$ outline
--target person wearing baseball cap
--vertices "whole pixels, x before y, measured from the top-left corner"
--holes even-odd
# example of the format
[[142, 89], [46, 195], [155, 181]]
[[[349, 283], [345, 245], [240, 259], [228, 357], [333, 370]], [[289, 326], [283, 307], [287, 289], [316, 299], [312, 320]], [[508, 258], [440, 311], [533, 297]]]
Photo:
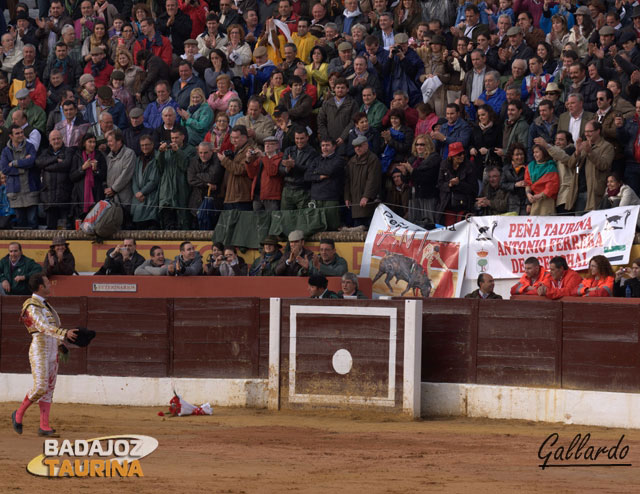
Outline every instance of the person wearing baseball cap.
[[110, 77], [114, 69], [112, 65], [107, 61], [104, 49], [97, 46], [91, 48], [90, 54], [91, 60], [86, 65], [84, 69], [84, 74], [91, 74], [94, 78], [96, 87], [107, 86], [110, 81]]
[[465, 159], [465, 149], [462, 142], [451, 142], [448, 146], [448, 157], [441, 169], [438, 184], [440, 191], [440, 202], [438, 208], [444, 214], [439, 222], [448, 226], [464, 219], [465, 214], [472, 210], [478, 187], [474, 172], [471, 163]]

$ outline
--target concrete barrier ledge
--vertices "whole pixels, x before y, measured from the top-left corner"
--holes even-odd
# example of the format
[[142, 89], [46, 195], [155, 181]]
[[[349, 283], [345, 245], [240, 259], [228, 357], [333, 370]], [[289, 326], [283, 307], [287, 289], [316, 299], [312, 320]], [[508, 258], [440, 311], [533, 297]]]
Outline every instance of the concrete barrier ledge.
[[[636, 413], [640, 406], [640, 394], [537, 388], [446, 383], [423, 383], [421, 385], [421, 400], [422, 416], [456, 416], [498, 419], [512, 419], [624, 428], [640, 428], [640, 416]], [[175, 390], [188, 401], [198, 405], [208, 402], [214, 406], [234, 406], [252, 408], [267, 408], [267, 379], [154, 378], [80, 375], [59, 375], [53, 402], [62, 403], [78, 403], [104, 405], [159, 406], [167, 405]], [[25, 393], [32, 385], [31, 374], [0, 373], [0, 401], [22, 401]]]
[[[253, 408], [267, 408], [267, 379], [213, 379], [191, 378], [156, 378], [82, 375], [58, 375], [54, 396], [54, 403], [75, 403], [107, 405], [154, 406], [168, 405], [174, 390], [190, 403], [197, 405], [207, 402], [214, 406], [235, 406]], [[33, 382], [31, 374], [20, 374], [0, 373], [0, 401], [21, 401]]]
[[640, 406], [640, 394], [556, 389], [445, 383], [423, 383], [421, 390], [421, 408], [423, 416], [460, 416], [499, 419], [514, 419], [572, 424], [627, 428], [640, 428], [640, 416], [636, 413]]

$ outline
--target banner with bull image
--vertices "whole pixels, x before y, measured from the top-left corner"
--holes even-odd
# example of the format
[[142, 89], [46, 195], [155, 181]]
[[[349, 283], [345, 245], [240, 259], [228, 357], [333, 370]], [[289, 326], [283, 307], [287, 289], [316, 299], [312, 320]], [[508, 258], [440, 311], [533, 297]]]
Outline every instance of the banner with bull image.
[[489, 273], [495, 278], [518, 278], [524, 273], [524, 259], [533, 256], [548, 270], [550, 260], [557, 255], [565, 257], [570, 268], [577, 270], [587, 269], [589, 261], [594, 255], [605, 255], [613, 265], [627, 264], [633, 242], [640, 206], [628, 206], [590, 212], [582, 216], [554, 216], [550, 217], [508, 216], [469, 217], [469, 257], [467, 261], [466, 278], [475, 279], [481, 273]]
[[360, 276], [369, 277], [373, 280], [373, 296], [417, 296], [446, 298], [459, 297], [467, 258], [467, 247], [469, 223], [463, 221], [445, 229], [428, 231], [403, 219], [381, 204], [375, 211], [364, 246]]

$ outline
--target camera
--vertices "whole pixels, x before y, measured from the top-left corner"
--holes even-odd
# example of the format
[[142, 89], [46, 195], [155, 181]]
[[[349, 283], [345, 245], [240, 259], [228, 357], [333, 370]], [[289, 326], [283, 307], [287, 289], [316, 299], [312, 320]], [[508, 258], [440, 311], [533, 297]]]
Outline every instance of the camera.
[[223, 153], [223, 155], [227, 158], [233, 160], [235, 156], [235, 152], [231, 150], [225, 150]]

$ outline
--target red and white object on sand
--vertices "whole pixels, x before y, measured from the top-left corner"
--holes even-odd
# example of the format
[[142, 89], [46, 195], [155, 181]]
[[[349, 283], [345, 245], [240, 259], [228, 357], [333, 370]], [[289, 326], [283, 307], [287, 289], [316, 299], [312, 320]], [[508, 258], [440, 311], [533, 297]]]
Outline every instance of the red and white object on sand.
[[[206, 403], [199, 406], [195, 406], [189, 403], [174, 391], [174, 396], [170, 401], [169, 414], [173, 416], [203, 415], [213, 415], [213, 409], [209, 403]], [[157, 414], [164, 417], [165, 413], [162, 411]]]

